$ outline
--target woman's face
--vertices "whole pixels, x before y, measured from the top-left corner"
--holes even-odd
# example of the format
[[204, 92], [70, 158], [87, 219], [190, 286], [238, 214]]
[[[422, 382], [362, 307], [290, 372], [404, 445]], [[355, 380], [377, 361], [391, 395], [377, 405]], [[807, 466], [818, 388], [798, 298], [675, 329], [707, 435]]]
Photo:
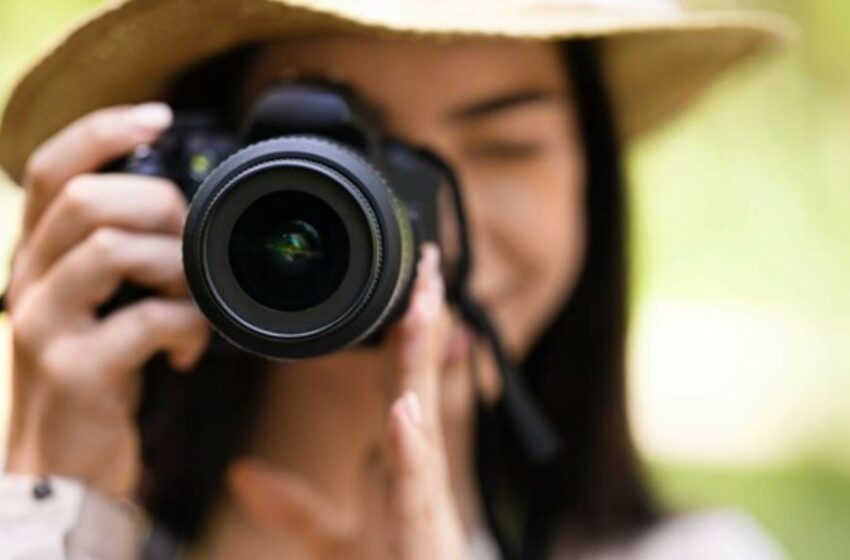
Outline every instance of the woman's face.
[[570, 88], [559, 49], [551, 44], [511, 41], [463, 41], [387, 40], [346, 37], [323, 37], [290, 41], [264, 49], [252, 74], [248, 90], [252, 91], [279, 80], [304, 75], [323, 77], [350, 85], [359, 96], [380, 110], [390, 133], [410, 143], [425, 146], [438, 153], [454, 168], [464, 194], [475, 258], [471, 289], [495, 319], [510, 353], [521, 359], [570, 293], [581, 266], [584, 246], [584, 168]]

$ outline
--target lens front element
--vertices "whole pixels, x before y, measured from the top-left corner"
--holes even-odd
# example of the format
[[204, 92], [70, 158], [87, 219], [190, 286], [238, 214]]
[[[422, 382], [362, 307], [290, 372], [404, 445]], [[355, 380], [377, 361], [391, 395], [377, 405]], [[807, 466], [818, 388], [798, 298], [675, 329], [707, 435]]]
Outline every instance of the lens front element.
[[349, 266], [350, 248], [345, 226], [331, 207], [316, 196], [298, 191], [277, 191], [256, 200], [236, 222], [230, 241], [230, 261], [233, 272], [242, 289], [258, 303], [279, 311], [301, 311], [315, 306], [324, 301], [339, 287]]

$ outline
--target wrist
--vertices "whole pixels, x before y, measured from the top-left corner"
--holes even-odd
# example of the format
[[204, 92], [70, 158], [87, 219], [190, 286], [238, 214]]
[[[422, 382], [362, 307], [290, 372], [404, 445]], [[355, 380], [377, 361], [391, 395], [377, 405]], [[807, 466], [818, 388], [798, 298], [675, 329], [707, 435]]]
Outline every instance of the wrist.
[[41, 430], [13, 427], [9, 434], [4, 471], [10, 475], [39, 477], [48, 475], [76, 480], [85, 485], [118, 500], [131, 501], [134, 497], [140, 473], [140, 461], [137, 439], [134, 434], [117, 437], [102, 438], [97, 445], [82, 446], [76, 449], [72, 443], [76, 438], [54, 437]]
[[137, 432], [131, 418], [125, 418], [123, 413], [105, 419], [83, 414], [59, 401], [44, 397], [43, 392], [30, 389], [26, 402], [22, 402], [23, 391], [14, 391], [7, 446], [5, 471], [12, 474], [39, 476], [48, 475], [68, 477], [117, 499], [129, 500], [134, 497], [140, 473], [140, 452]]

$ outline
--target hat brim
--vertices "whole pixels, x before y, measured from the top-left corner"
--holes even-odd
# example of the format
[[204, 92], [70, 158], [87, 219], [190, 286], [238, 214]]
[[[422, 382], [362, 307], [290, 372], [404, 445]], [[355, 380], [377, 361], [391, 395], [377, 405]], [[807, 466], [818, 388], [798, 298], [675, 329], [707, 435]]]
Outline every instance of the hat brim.
[[600, 38], [604, 69], [615, 107], [618, 124], [624, 137], [629, 139], [649, 130], [683, 109], [732, 64], [789, 36], [792, 28], [783, 17], [760, 12], [696, 12], [685, 10], [575, 10], [544, 3], [534, 10], [531, 3], [513, 2], [515, 13], [508, 7], [493, 11], [466, 7], [438, 10], [425, 8], [426, 2], [411, 3], [423, 7], [420, 14], [414, 9], [394, 10], [391, 3], [383, 3], [380, 9], [369, 9], [370, 3], [312, 0], [313, 7], [303, 6], [308, 0], [128, 0], [97, 11], [73, 29], [24, 74], [11, 95], [0, 125], [0, 164], [15, 181], [20, 183], [28, 157], [37, 146], [76, 118], [101, 107], [159, 99], [177, 73], [206, 58], [247, 43], [334, 32], [451, 37], [494, 37], [552, 40]]

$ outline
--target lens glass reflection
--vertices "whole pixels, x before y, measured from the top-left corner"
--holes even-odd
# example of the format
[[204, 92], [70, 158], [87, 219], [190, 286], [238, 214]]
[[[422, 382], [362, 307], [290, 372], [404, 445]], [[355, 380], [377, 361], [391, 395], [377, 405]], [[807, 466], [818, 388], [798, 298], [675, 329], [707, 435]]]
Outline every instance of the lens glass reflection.
[[251, 205], [236, 222], [230, 239], [229, 256], [233, 273], [241, 287], [252, 299], [265, 306], [281, 311], [291, 312], [304, 310], [322, 303], [339, 287], [348, 269], [350, 252], [348, 236], [344, 225], [333, 208], [316, 196], [299, 191], [278, 191], [260, 198]]

